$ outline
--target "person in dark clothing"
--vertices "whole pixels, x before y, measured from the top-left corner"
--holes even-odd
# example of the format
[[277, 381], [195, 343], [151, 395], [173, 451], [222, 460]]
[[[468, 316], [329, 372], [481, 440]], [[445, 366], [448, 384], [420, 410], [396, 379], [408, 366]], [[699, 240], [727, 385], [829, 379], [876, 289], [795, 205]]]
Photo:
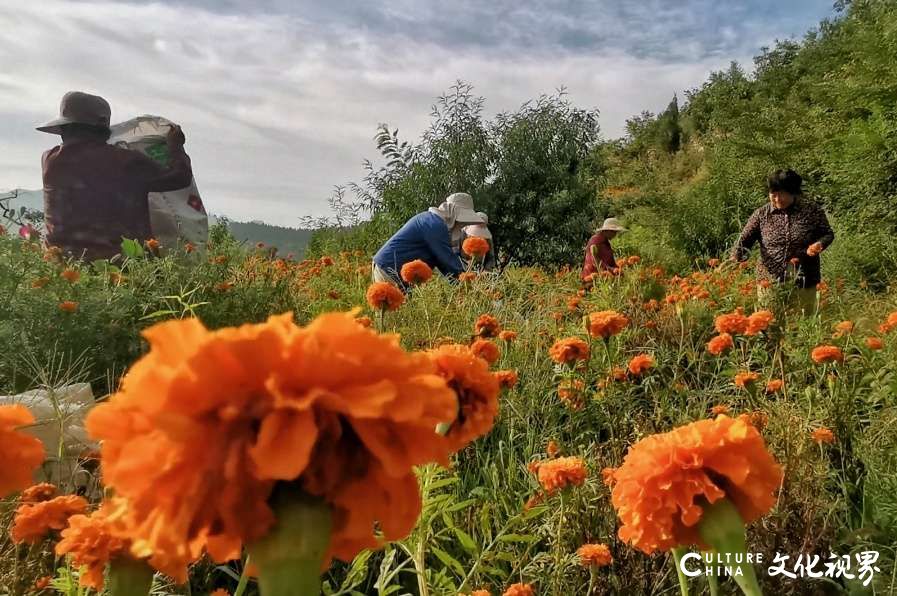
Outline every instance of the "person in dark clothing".
[[783, 284], [792, 279], [797, 289], [795, 295], [803, 311], [814, 311], [816, 304], [816, 288], [821, 280], [821, 270], [820, 253], [831, 245], [834, 239], [834, 233], [822, 208], [805, 197], [802, 192], [802, 178], [792, 170], [777, 170], [770, 175], [767, 182], [769, 202], [755, 210], [748, 220], [733, 250], [732, 256], [735, 260], [746, 261], [752, 247], [759, 242], [760, 248], [760, 259], [757, 264], [757, 277], [769, 283], [761, 284], [761, 290], [770, 284]]
[[587, 282], [591, 281], [593, 274], [603, 271], [612, 272], [618, 268], [610, 241], [619, 233], [627, 231], [616, 218], [607, 218], [601, 227], [590, 239], [586, 245], [585, 250], [584, 264], [581, 274], [582, 281]]
[[183, 149], [185, 138], [179, 126], [172, 126], [167, 138], [170, 160], [167, 168], [139, 152], [109, 145], [111, 108], [104, 98], [80, 92], [69, 92], [62, 98], [59, 117], [36, 130], [62, 136], [62, 144], [45, 152], [42, 158], [46, 243], [60, 248], [70, 255], [87, 260], [108, 259], [119, 253], [123, 238], [145, 241], [151, 237], [148, 193], [176, 190], [190, 185], [192, 178], [190, 161]]

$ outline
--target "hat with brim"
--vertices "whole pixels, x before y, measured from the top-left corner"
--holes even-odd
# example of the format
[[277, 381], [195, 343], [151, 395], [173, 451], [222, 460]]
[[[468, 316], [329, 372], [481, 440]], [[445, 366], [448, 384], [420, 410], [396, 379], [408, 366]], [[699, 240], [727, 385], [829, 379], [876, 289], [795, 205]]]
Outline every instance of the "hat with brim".
[[607, 218], [603, 223], [601, 227], [598, 231], [608, 231], [621, 232], [625, 232], [628, 230], [615, 218]]
[[110, 126], [111, 110], [109, 103], [101, 97], [77, 91], [65, 93], [60, 104], [60, 116], [41, 126], [37, 127], [38, 131], [54, 134], [61, 134], [64, 126], [74, 124], [85, 125], [108, 130]]
[[486, 223], [481, 215], [475, 211], [473, 198], [468, 193], [454, 193], [446, 198], [445, 204], [450, 205], [456, 223], [468, 225]]

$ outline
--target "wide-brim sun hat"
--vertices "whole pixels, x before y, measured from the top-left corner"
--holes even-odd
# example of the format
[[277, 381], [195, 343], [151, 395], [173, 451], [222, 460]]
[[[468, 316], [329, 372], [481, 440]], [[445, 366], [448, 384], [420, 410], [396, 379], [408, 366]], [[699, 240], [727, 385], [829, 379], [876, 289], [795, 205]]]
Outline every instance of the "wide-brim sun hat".
[[37, 128], [38, 131], [54, 134], [61, 134], [64, 126], [72, 124], [79, 124], [104, 129], [110, 129], [111, 108], [108, 102], [102, 97], [72, 90], [64, 95], [60, 104], [60, 116]]
[[610, 217], [604, 220], [603, 224], [598, 231], [607, 231], [624, 232], [628, 231], [621, 223], [617, 218]]
[[445, 203], [452, 206], [455, 222], [462, 224], [481, 224], [486, 223], [481, 215], [475, 210], [472, 196], [466, 193], [453, 193], [446, 198]]

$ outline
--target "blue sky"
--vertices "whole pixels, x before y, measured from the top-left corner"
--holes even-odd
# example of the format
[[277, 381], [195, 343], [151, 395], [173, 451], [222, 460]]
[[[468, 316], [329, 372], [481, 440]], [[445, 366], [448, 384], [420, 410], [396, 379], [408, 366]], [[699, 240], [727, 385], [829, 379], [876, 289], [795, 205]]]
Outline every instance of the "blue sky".
[[56, 139], [33, 131], [34, 126], [54, 116], [62, 93], [75, 88], [101, 94], [112, 103], [114, 122], [149, 112], [183, 123], [199, 187], [210, 210], [243, 220], [254, 219], [294, 226], [301, 215], [326, 213], [326, 199], [333, 185], [359, 179], [362, 159], [376, 156], [372, 138], [379, 121], [399, 128], [401, 137], [416, 139], [427, 124], [432, 100], [459, 78], [472, 82], [491, 113], [513, 109], [524, 101], [565, 85], [574, 103], [602, 110], [601, 125], [605, 137], [621, 136], [625, 119], [642, 110], [662, 110], [673, 94], [701, 84], [708, 74], [736, 59], [747, 66], [762, 46], [802, 34], [832, 12], [832, 0], [642, 1], [620, 0], [370, 1], [346, 0], [187, 0], [179, 2], [115, 2], [44, 0], [38, 2], [0, 1], [0, 28], [7, 33], [0, 51], [0, 188], [40, 188], [39, 157]]

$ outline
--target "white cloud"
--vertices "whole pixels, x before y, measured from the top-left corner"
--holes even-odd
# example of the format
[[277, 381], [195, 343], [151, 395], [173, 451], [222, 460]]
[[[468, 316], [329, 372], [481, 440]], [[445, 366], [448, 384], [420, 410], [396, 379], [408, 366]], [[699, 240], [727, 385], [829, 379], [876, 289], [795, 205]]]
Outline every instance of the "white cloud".
[[[702, 83], [710, 70], [726, 66], [732, 58], [748, 59], [754, 48], [745, 47], [735, 56], [704, 51], [700, 40], [683, 40], [674, 57], [639, 55], [607, 44], [600, 50], [479, 48], [475, 45], [450, 46], [426, 40], [426, 34], [387, 33], [338, 23], [323, 26], [296, 16], [266, 14], [238, 15], [160, 4], [133, 5], [52, 0], [27, 3], [0, 0], [0, 27], [6, 34], [0, 53], [0, 187], [40, 187], [39, 155], [57, 139], [33, 131], [34, 125], [55, 116], [60, 96], [72, 88], [100, 93], [110, 101], [117, 121], [144, 113], [162, 114], [184, 125], [199, 187], [210, 210], [239, 219], [258, 219], [293, 226], [300, 215], [324, 213], [331, 186], [361, 177], [361, 159], [374, 156], [372, 137], [378, 122], [387, 122], [407, 138], [416, 138], [428, 123], [431, 101], [459, 77], [474, 83], [476, 92], [486, 96], [489, 113], [512, 109], [525, 100], [565, 85], [577, 105], [600, 108], [605, 136], [621, 135], [624, 119], [644, 109], [662, 110], [674, 92]], [[730, 43], [735, 33], [731, 28], [720, 33]], [[651, 28], [657, 36], [661, 24], [654, 21]]]

